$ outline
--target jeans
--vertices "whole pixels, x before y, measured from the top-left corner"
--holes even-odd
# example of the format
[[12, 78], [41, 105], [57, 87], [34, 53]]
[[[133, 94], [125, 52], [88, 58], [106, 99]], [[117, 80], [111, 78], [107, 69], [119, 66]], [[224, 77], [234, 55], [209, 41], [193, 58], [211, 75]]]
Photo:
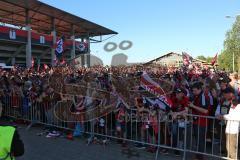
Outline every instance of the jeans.
[[[180, 127], [178, 122], [173, 122], [171, 127], [172, 139], [172, 146], [173, 148], [182, 147], [178, 145], [181, 140], [183, 144], [183, 149], [185, 144], [186, 143], [186, 148], [189, 149], [190, 149], [191, 143], [191, 141], [189, 137], [193, 136], [192, 135], [191, 133], [191, 129], [192, 125], [188, 124], [185, 124], [185, 127]], [[186, 130], [186, 136], [185, 135], [185, 128]], [[185, 137], [186, 138], [186, 142], [185, 141]]]

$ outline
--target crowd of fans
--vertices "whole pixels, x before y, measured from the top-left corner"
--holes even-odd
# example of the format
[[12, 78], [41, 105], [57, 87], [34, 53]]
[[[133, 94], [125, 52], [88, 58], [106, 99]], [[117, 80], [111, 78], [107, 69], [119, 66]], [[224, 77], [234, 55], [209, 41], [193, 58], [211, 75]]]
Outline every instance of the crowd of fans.
[[[93, 128], [97, 126], [97, 132], [103, 134], [107, 134], [111, 128], [114, 132], [114, 136], [124, 140], [121, 142], [123, 146], [127, 145], [125, 140], [130, 138], [143, 143], [138, 143], [136, 147], [145, 148], [147, 143], [164, 145], [176, 148], [180, 148], [180, 141], [184, 141], [184, 137], [193, 137], [193, 139], [187, 141], [188, 147], [193, 146], [191, 143], [195, 142], [197, 152], [206, 152], [206, 144], [209, 140], [213, 143], [214, 139], [219, 139], [221, 144], [222, 154], [228, 153], [229, 157], [236, 157], [236, 135], [238, 135], [238, 124], [225, 124], [224, 120], [238, 120], [236, 114], [239, 110], [233, 108], [239, 108], [240, 92], [240, 81], [237, 73], [229, 74], [223, 71], [218, 71], [206, 68], [192, 68], [184, 67], [180, 68], [157, 66], [104, 67], [98, 66], [87, 68], [83, 67], [75, 68], [68, 66], [62, 66], [39, 71], [31, 69], [15, 68], [8, 71], [4, 70], [0, 70], [0, 93], [1, 101], [0, 114], [2, 109], [4, 114], [7, 104], [11, 102], [11, 107], [21, 107], [21, 114], [35, 102], [43, 104], [40, 113], [42, 118], [41, 119], [45, 124], [49, 122], [48, 114], [58, 101], [63, 101], [68, 93], [63, 89], [64, 84], [84, 85], [89, 86], [106, 91], [114, 95], [119, 95], [115, 107], [111, 112], [110, 117], [97, 117], [94, 123], [88, 124], [89, 122], [84, 121], [84, 116], [80, 118], [80, 122], [74, 124], [73, 129], [80, 125], [83, 131], [90, 126]], [[160, 101], [163, 103], [157, 103], [159, 96], [153, 95], [152, 98], [140, 93], [145, 89], [141, 85], [140, 79], [144, 71], [154, 80], [162, 79], [172, 86], [172, 90], [166, 90], [164, 96], [168, 101]], [[75, 101], [71, 107], [71, 112], [84, 112], [97, 105], [108, 105], [110, 98], [99, 98], [94, 102], [95, 100], [88, 97], [93, 96], [93, 93], [86, 95], [74, 95], [72, 100]], [[130, 79], [139, 79], [128, 85], [123, 85]], [[160, 153], [167, 154], [168, 150], [164, 146]], [[148, 147], [148, 151], [154, 152], [156, 147]], [[196, 159], [202, 159], [202, 155], [196, 155]], [[134, 90], [137, 93], [132, 96], [130, 91]], [[180, 151], [175, 151], [176, 156], [180, 155]], [[48, 135], [49, 136], [56, 134], [55, 132]], [[136, 120], [133, 123], [133, 116]], [[115, 77], [115, 82], [111, 79]], [[225, 138], [225, 129], [227, 138]], [[231, 141], [231, 147], [228, 146]], [[119, 81], [118, 85], [116, 81]], [[107, 125], [111, 123], [111, 126]]]

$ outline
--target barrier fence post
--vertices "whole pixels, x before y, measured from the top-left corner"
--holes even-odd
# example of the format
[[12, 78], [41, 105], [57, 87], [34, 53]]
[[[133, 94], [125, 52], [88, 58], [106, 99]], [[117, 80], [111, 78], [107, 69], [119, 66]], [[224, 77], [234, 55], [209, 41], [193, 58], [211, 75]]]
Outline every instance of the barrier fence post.
[[158, 158], [159, 151], [160, 147], [160, 114], [158, 114], [158, 119], [157, 117], [158, 123], [158, 136], [157, 136], [158, 138], [158, 142], [157, 149], [155, 157], [155, 160], [159, 159]]
[[31, 100], [32, 99], [28, 99], [28, 105], [30, 113], [30, 118], [29, 116], [30, 123], [27, 127], [26, 130], [29, 130], [33, 125], [37, 123], [35, 119], [35, 115], [34, 117], [35, 114], [34, 113], [36, 108], [35, 107], [36, 104], [33, 104]]
[[187, 117], [186, 115], [185, 121], [185, 125], [184, 129], [185, 127], [184, 132], [184, 147], [183, 156], [183, 160], [187, 159], [186, 158], [186, 154], [187, 144]]
[[[104, 118], [104, 126], [99, 126], [99, 122], [95, 119], [96, 117], [94, 113], [86, 112], [86, 119], [88, 115], [89, 120], [85, 121], [86, 125], [85, 124], [86, 131], [90, 136], [88, 140], [88, 145], [93, 141], [95, 136], [101, 136], [104, 143], [108, 141], [109, 137], [121, 140], [125, 142], [132, 142], [150, 147], [157, 148], [155, 155], [155, 160], [159, 159], [158, 155], [161, 149], [182, 150], [182, 159], [186, 160], [190, 154], [195, 154], [223, 159], [228, 159], [229, 155], [222, 155], [221, 150], [227, 148], [228, 150], [234, 147], [235, 152], [233, 152], [236, 159], [238, 158], [238, 144], [239, 132], [234, 136], [235, 140], [230, 140], [231, 137], [227, 135], [227, 145], [221, 141], [225, 141], [225, 123], [223, 120], [219, 125], [217, 117], [187, 114], [183, 121], [179, 122], [184, 122], [184, 126], [178, 124], [176, 139], [177, 142], [173, 141], [173, 126], [175, 122], [169, 119], [167, 120], [160, 119], [163, 117], [159, 111], [156, 122], [155, 124], [155, 119], [140, 119], [134, 115], [133, 110], [132, 110], [125, 120], [125, 133], [119, 137], [114, 135], [115, 128], [113, 112], [109, 114], [110, 117], [106, 114], [100, 116], [99, 119]], [[4, 97], [3, 102], [4, 116], [7, 116], [17, 120], [21, 119], [29, 121], [30, 123], [26, 129], [28, 129], [34, 124], [41, 123], [47, 126], [66, 129], [72, 129], [71, 125], [76, 119], [79, 120], [79, 115], [70, 115], [68, 114], [64, 115], [66, 119], [64, 120], [55, 118], [53, 110], [55, 104], [54, 101], [46, 103], [35, 101], [25, 97], [27, 101], [25, 105], [23, 100], [19, 99], [16, 108], [12, 101], [12, 97]], [[193, 127], [193, 118], [205, 118], [207, 126], [203, 136], [200, 132], [199, 125]], [[153, 128], [146, 128], [143, 136], [141, 132], [143, 123], [150, 126]], [[208, 146], [206, 139], [210, 136], [212, 144]], [[215, 146], [215, 138], [220, 138], [220, 144]], [[237, 124], [240, 121], [234, 120], [230, 120], [226, 122]], [[199, 143], [201, 143], [205, 146], [203, 150], [199, 149]], [[64, 104], [60, 103], [60, 111], [63, 111]], [[167, 135], [167, 130], [171, 127], [171, 135]], [[158, 126], [155, 136], [155, 131], [153, 126]], [[167, 138], [171, 138], [171, 143], [167, 142]], [[196, 137], [192, 136], [195, 131]], [[207, 135], [208, 131], [212, 135]], [[204, 138], [205, 140], [200, 140], [200, 138]], [[217, 150], [220, 149], [220, 154]], [[64, 122], [66, 120], [69, 122]]]

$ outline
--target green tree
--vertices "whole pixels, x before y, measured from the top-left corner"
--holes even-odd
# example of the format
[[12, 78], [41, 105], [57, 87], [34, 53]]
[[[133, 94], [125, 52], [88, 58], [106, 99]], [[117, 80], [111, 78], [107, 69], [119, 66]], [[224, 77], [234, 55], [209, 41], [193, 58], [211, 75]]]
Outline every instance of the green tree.
[[239, 62], [240, 54], [240, 17], [239, 15], [236, 19], [236, 20], [232, 27], [228, 32], [227, 30], [226, 37], [224, 43], [224, 49], [218, 58], [218, 63], [220, 67], [220, 68], [224, 68], [230, 71], [234, 70], [233, 69], [233, 56], [234, 54], [235, 64], [235, 71], [238, 70], [239, 70], [240, 66]]
[[199, 56], [196, 57], [196, 58], [201, 60], [206, 61], [207, 58], [205, 56], [201, 55]]
[[206, 57], [202, 55], [199, 56], [195, 58], [205, 61], [209, 63], [211, 63], [213, 57]]

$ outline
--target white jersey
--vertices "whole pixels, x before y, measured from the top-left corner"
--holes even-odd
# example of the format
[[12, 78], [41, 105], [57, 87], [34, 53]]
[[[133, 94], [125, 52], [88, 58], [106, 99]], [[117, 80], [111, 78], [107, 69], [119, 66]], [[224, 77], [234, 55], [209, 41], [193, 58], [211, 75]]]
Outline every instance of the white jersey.
[[231, 107], [228, 114], [224, 115], [224, 119], [227, 120], [227, 124], [225, 132], [228, 134], [238, 134], [239, 130], [240, 114], [240, 104], [239, 104], [235, 107]]

